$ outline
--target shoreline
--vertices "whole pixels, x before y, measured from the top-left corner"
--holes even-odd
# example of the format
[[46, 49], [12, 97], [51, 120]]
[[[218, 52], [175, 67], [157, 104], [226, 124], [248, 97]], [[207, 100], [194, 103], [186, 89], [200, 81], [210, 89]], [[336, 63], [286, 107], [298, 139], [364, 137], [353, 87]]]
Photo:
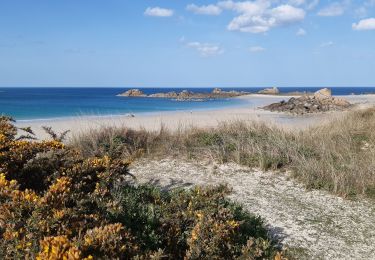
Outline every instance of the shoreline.
[[[214, 127], [221, 123], [240, 120], [247, 122], [253, 121], [260, 122], [282, 127], [286, 129], [296, 130], [305, 128], [325, 122], [333, 117], [346, 113], [337, 111], [319, 114], [314, 114], [299, 116], [267, 111], [260, 109], [259, 107], [291, 97], [289, 96], [252, 94], [234, 98], [244, 99], [247, 102], [239, 106], [199, 110], [185, 111], [170, 111], [146, 112], [145, 114], [135, 113], [135, 117], [130, 117], [126, 115], [81, 116], [66, 118], [47, 119], [35, 120], [23, 120], [15, 122], [17, 127], [26, 127], [30, 126], [38, 139], [45, 139], [49, 137], [42, 128], [42, 126], [48, 126], [58, 133], [68, 130], [70, 130], [68, 138], [89, 130], [104, 127], [126, 127], [136, 129], [143, 129], [151, 131], [156, 131], [163, 127], [175, 131], [193, 127], [200, 128]], [[348, 99], [351, 103], [362, 104], [361, 106], [375, 105], [375, 95], [350, 95], [346, 96], [339, 96]], [[257, 102], [252, 102], [255, 97]]]
[[91, 114], [93, 115], [87, 114], [66, 116], [46, 118], [17, 119], [16, 118], [17, 123], [23, 123], [46, 122], [63, 121], [79, 119], [109, 119], [123, 117], [130, 117], [130, 115], [142, 116], [156, 116], [162, 114], [170, 114], [188, 112], [203, 112], [216, 111], [228, 109], [235, 109], [239, 108], [250, 107], [254, 108], [258, 105], [250, 102], [250, 98], [264, 99], [268, 101], [268, 98], [276, 99], [274, 101], [280, 100], [285, 97], [290, 98], [291, 96], [270, 95], [258, 94], [248, 94], [244, 95], [225, 99], [239, 99], [244, 102], [240, 104], [226, 105], [222, 107], [217, 107], [195, 108], [191, 109], [171, 110], [150, 111], [138, 112], [130, 112], [115, 114], [97, 114], [99, 115]]
[[[192, 111], [195, 112], [212, 111], [244, 107], [249, 106], [254, 108], [258, 105], [251, 103], [250, 99], [254, 98], [266, 100], [269, 102], [276, 102], [294, 97], [297, 95], [290, 95], [290, 93], [270, 94], [263, 94], [254, 93], [228, 98], [223, 99], [236, 99], [245, 100], [245, 102], [241, 104], [228, 105], [221, 107], [214, 107], [198, 108], [175, 110], [147, 111], [139, 112], [130, 112], [114, 114], [81, 114], [65, 116], [61, 116], [45, 118], [15, 119], [19, 123], [47, 122], [56, 121], [62, 121], [71, 120], [79, 118], [90, 119], [112, 118], [123, 117], [127, 117], [132, 114], [138, 116], [154, 116], [163, 113], [188, 112]], [[351, 97], [355, 97], [355, 99], [365, 99], [365, 101], [369, 98], [375, 96], [375, 94], [360, 94], [356, 95], [334, 95], [335, 97], [346, 98]], [[260, 105], [263, 106], [267, 105], [270, 103], [265, 103]], [[273, 99], [272, 101], [268, 101], [268, 99]]]

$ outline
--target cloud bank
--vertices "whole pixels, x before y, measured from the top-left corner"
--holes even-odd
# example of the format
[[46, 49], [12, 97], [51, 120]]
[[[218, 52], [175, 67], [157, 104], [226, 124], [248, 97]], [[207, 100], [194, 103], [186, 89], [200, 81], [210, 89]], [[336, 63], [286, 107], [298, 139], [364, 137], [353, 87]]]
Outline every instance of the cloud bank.
[[258, 0], [256, 1], [246, 1], [242, 2], [226, 1], [219, 2], [218, 4], [222, 9], [231, 10], [239, 14], [231, 21], [227, 27], [231, 31], [236, 31], [254, 33], [263, 33], [268, 31], [273, 28], [290, 24], [302, 21], [305, 17], [305, 11], [301, 8], [295, 7], [291, 5], [287, 4], [272, 7], [271, 2], [267, 1]]

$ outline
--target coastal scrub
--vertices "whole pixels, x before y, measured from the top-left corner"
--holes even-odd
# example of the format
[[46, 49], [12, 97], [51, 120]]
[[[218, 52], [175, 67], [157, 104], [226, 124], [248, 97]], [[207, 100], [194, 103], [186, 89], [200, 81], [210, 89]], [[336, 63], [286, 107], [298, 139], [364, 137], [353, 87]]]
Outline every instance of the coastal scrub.
[[109, 155], [93, 156], [86, 156], [80, 151], [57, 140], [45, 141], [27, 140], [33, 137], [31, 129], [23, 129], [29, 133], [25, 136], [21, 136], [9, 117], [0, 117], [0, 259], [283, 259], [282, 253], [278, 251], [274, 242], [268, 239], [267, 232], [261, 219], [246, 212], [240, 206], [229, 201], [226, 197], [231, 191], [225, 186], [211, 187], [198, 187], [188, 190], [163, 191], [152, 186], [133, 185], [128, 169], [130, 160], [125, 157], [113, 157]]

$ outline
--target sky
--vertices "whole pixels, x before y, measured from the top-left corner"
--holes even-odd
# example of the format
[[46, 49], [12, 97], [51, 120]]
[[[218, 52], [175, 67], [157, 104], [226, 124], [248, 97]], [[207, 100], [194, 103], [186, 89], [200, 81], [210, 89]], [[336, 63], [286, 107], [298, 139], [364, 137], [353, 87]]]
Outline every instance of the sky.
[[319, 86], [325, 87], [342, 86], [375, 86], [375, 0], [340, 0], [336, 1], [310, 0], [201, 1], [165, 0], [0, 0], [0, 87], [27, 86], [52, 87], [56, 86], [97, 87], [241, 87], [292, 86], [296, 87]]

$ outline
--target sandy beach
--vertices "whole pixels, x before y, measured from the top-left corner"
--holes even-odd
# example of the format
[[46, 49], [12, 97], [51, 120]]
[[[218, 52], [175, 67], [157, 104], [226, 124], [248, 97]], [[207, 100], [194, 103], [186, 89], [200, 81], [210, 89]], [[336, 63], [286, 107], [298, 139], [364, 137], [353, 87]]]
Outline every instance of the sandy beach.
[[[38, 120], [20, 121], [15, 124], [19, 127], [25, 127], [30, 126], [39, 139], [49, 138], [42, 128], [42, 126], [48, 126], [57, 132], [70, 131], [68, 137], [75, 135], [88, 130], [106, 126], [127, 127], [135, 129], [158, 130], [162, 126], [173, 131], [174, 130], [195, 127], [201, 128], [208, 127], [213, 127], [223, 122], [241, 120], [246, 122], [253, 121], [259, 121], [264, 122], [282, 127], [286, 129], [301, 129], [325, 122], [333, 117], [342, 115], [344, 112], [335, 112], [298, 116], [266, 111], [259, 108], [265, 105], [283, 100], [287, 100], [291, 96], [265, 95], [253, 94], [239, 97], [247, 101], [245, 106], [219, 109], [214, 110], [194, 111], [158, 112], [146, 114], [135, 114], [134, 118], [127, 115], [105, 116], [80, 116], [69, 118]], [[375, 105], [375, 95], [349, 95], [340, 97], [345, 98], [358, 107], [365, 107]]]

